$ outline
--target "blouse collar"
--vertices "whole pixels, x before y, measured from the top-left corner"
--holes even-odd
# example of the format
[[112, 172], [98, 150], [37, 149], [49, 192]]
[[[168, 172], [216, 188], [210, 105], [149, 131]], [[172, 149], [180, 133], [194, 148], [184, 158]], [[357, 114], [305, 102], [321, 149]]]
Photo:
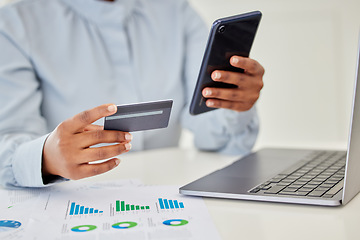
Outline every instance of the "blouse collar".
[[134, 10], [137, 0], [118, 0], [111, 2], [112, 1], [94, 0], [61, 0], [68, 6], [79, 14], [86, 18], [88, 20], [97, 24], [102, 25], [106, 24], [106, 26], [117, 25], [122, 23], [127, 20], [127, 18], [131, 15]]

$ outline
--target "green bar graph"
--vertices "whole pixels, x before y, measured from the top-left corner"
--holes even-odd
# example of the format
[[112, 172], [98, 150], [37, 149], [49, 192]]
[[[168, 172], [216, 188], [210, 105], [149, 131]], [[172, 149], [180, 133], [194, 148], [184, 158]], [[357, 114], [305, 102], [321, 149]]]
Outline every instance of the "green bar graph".
[[147, 210], [151, 209], [150, 208], [150, 206], [144, 206], [132, 204], [129, 204], [124, 201], [118, 200], [116, 200], [116, 202], [115, 206], [116, 212], [136, 211]]
[[121, 201], [121, 211], [125, 211], [125, 201]]
[[116, 211], [120, 211], [120, 201], [116, 201]]

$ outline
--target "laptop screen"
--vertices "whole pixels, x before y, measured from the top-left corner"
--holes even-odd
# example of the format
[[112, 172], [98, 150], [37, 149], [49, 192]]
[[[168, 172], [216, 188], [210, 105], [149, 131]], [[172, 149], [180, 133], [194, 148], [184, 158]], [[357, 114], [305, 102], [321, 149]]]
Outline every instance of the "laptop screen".
[[348, 147], [347, 156], [347, 160], [345, 172], [344, 187], [342, 199], [342, 205], [348, 203], [360, 190], [360, 174], [357, 172], [360, 167], [360, 104], [360, 73], [359, 75], [360, 67], [360, 36], [359, 41], [357, 63], [356, 74], [354, 87], [352, 111], [350, 123], [350, 129]]

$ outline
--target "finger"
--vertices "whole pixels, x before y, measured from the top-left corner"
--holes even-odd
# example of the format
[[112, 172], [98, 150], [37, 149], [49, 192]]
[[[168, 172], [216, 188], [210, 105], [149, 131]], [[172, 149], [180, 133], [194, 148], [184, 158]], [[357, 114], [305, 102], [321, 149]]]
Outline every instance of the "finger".
[[94, 131], [103, 130], [103, 126], [92, 124], [89, 125], [84, 128], [84, 131]]
[[118, 143], [129, 142], [132, 140], [132, 136], [130, 133], [126, 132], [107, 130], [96, 130], [94, 131], [88, 131], [80, 133], [74, 136], [75, 137], [74, 141], [81, 143], [79, 147], [86, 148], [96, 144], [103, 143]]
[[216, 70], [211, 74], [211, 78], [215, 81], [220, 82], [222, 82], [235, 85], [239, 87], [244, 87], [259, 86], [259, 88], [262, 88], [262, 81], [260, 80], [258, 81], [254, 80], [254, 76], [250, 76], [247, 74], [235, 72], [225, 71]]
[[82, 151], [81, 154], [80, 158], [78, 159], [78, 163], [83, 163], [101, 160], [114, 157], [126, 152], [128, 152], [131, 148], [132, 147], [130, 143], [119, 143], [121, 144], [116, 144], [108, 146], [89, 148], [88, 148]]
[[247, 111], [251, 109], [254, 104], [255, 103], [247, 102], [237, 102], [222, 100], [214, 99], [210, 99], [206, 101], [206, 105], [209, 107], [214, 108], [223, 108], [238, 111], [238, 112]]
[[71, 179], [75, 179], [73, 180], [84, 178], [98, 175], [104, 173], [113, 169], [119, 165], [120, 161], [120, 159], [116, 158], [114, 158], [107, 161], [101, 163], [93, 164], [85, 163], [81, 165], [77, 168], [77, 174]]
[[232, 88], [228, 89], [224, 88], [205, 88], [202, 93], [205, 98], [214, 98], [224, 100], [239, 102], [252, 102], [256, 101], [259, 97], [261, 92], [257, 91], [248, 91], [238, 88]]
[[230, 60], [230, 64], [235, 67], [244, 69], [246, 73], [254, 74], [258, 74], [263, 75], [264, 73], [264, 69], [256, 60], [244, 57], [236, 56], [232, 56]]
[[89, 110], [84, 111], [65, 121], [62, 124], [65, 129], [73, 133], [80, 132], [86, 127], [97, 120], [103, 117], [105, 117], [113, 114], [116, 113], [117, 109], [116, 105], [112, 104], [106, 104], [99, 106]]

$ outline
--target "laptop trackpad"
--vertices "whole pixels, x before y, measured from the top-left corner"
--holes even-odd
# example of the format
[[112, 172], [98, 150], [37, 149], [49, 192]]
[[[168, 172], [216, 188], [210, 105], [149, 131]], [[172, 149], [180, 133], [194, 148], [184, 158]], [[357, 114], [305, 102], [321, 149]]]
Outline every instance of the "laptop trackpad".
[[230, 177], [252, 178], [266, 180], [278, 174], [287, 169], [302, 159], [312, 151], [305, 150], [298, 150], [290, 149], [292, 150], [276, 149], [263, 149], [242, 159], [235, 162], [231, 165], [223, 169], [223, 174]]

